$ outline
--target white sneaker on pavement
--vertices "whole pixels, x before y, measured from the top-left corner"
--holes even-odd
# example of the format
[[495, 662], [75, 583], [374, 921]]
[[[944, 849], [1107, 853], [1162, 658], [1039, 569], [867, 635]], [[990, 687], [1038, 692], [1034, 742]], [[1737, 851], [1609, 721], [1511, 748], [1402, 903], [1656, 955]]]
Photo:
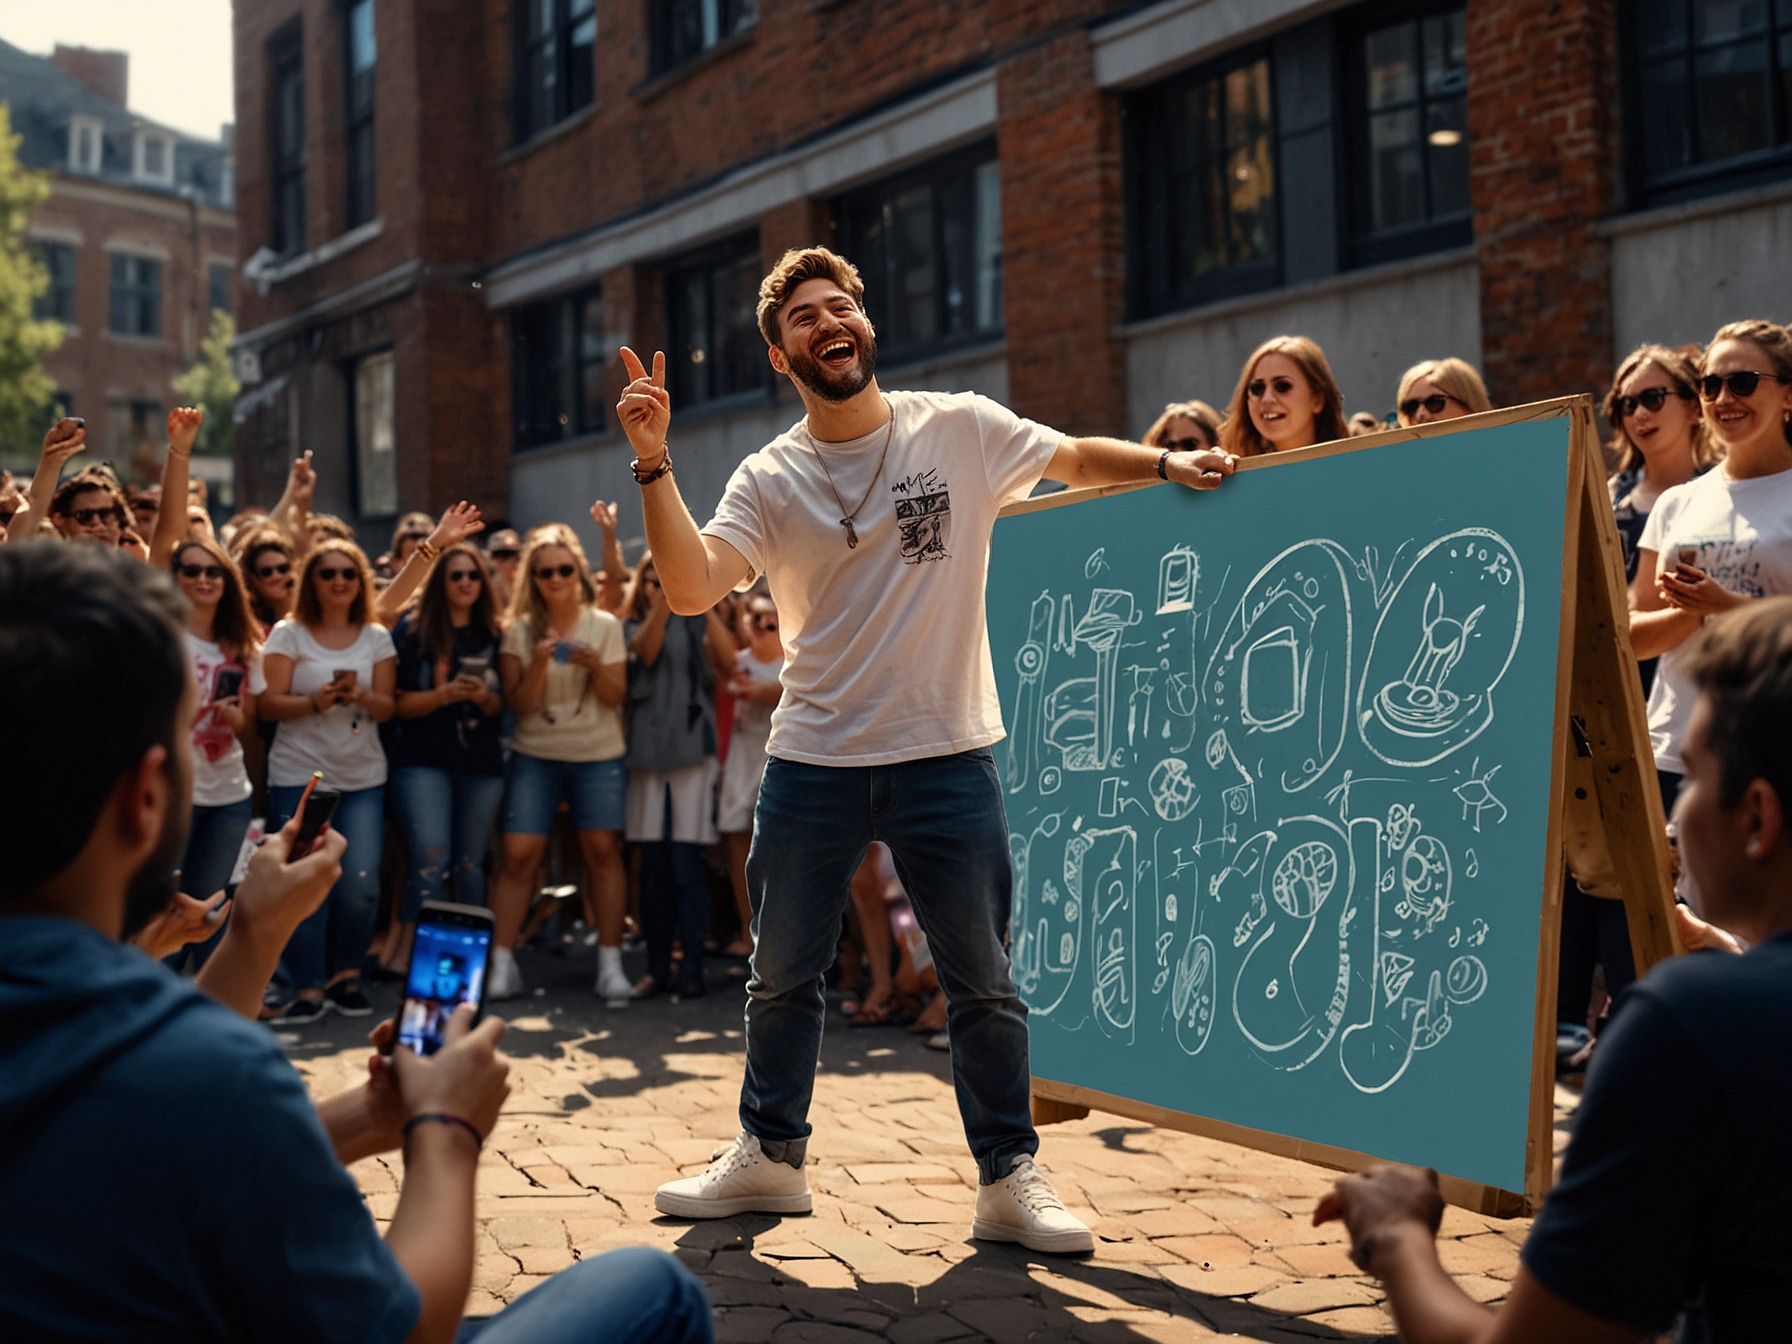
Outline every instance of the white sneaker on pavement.
[[489, 1002], [517, 998], [524, 991], [524, 984], [512, 950], [494, 945], [491, 950], [491, 962], [486, 989], [486, 997]]
[[656, 1211], [666, 1215], [694, 1219], [722, 1218], [748, 1212], [803, 1214], [811, 1212], [811, 1196], [804, 1173], [786, 1163], [766, 1157], [756, 1136], [743, 1132], [729, 1146], [716, 1150], [711, 1165], [700, 1175], [661, 1184], [654, 1199]]
[[600, 966], [594, 988], [596, 995], [605, 1001], [606, 1006], [612, 1008], [627, 1007], [631, 998], [633, 986], [619, 966]]
[[978, 1188], [972, 1231], [973, 1238], [1018, 1243], [1029, 1249], [1044, 1253], [1088, 1253], [1094, 1248], [1090, 1229], [1066, 1210], [1050, 1181], [1029, 1155], [1020, 1157], [1004, 1180]]

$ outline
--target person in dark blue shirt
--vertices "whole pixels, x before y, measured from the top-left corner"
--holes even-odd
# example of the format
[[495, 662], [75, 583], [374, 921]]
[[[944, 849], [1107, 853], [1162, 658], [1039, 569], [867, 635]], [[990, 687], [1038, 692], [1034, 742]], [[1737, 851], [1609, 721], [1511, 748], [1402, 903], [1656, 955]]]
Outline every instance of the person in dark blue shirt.
[[1792, 599], [1769, 597], [1708, 622], [1690, 664], [1699, 695], [1682, 747], [1685, 776], [1675, 811], [1682, 857], [1698, 891], [1702, 919], [1749, 944], [1747, 952], [1698, 951], [1663, 962], [1621, 996], [1591, 1068], [1561, 1175], [1532, 1228], [1511, 1293], [1497, 1313], [1476, 1305], [1443, 1273], [1433, 1243], [1442, 1209], [1435, 1173], [1388, 1165], [1342, 1179], [1317, 1208], [1314, 1221], [1345, 1220], [1356, 1261], [1382, 1280], [1402, 1339], [1406, 1344], [1641, 1340], [1673, 1329], [1686, 1344], [1762, 1344], [1792, 1340]]
[[[575, 1265], [488, 1322], [461, 1322], [474, 1262], [474, 1168], [508, 1090], [496, 1018], [474, 1027], [470, 1006], [459, 1009], [440, 1052], [424, 1060], [401, 1046], [375, 1062], [365, 1085], [315, 1107], [273, 1038], [249, 1020], [286, 938], [323, 900], [339, 874], [344, 840], [327, 831], [312, 854], [288, 863], [296, 822], [253, 855], [221, 943], [194, 985], [121, 940], [169, 906], [188, 813], [190, 724], [197, 700], [181, 633], [180, 600], [165, 575], [113, 551], [38, 540], [0, 548], [0, 702], [17, 707], [7, 768], [31, 774], [0, 814], [0, 1150], [0, 1338], [141, 1341], [412, 1341], [549, 1344], [594, 1338], [700, 1344], [713, 1337], [703, 1288], [668, 1255], [641, 1247]], [[406, 1178], [387, 1235], [382, 1239], [344, 1163], [403, 1146]]]

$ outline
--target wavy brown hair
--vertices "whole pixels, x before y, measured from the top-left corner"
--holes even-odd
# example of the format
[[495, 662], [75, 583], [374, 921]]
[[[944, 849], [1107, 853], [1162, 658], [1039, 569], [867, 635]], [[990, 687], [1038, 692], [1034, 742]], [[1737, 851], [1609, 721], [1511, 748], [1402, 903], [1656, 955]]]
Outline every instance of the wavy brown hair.
[[420, 648], [431, 661], [445, 660], [452, 655], [454, 636], [452, 612], [447, 596], [447, 575], [451, 563], [457, 556], [471, 559], [480, 580], [480, 591], [469, 614], [472, 623], [496, 636], [500, 627], [489, 570], [484, 557], [473, 547], [463, 541], [447, 548], [436, 561], [425, 583], [415, 608], [415, 626]]
[[[233, 549], [238, 559], [241, 574], [246, 584], [258, 565], [261, 555], [275, 551], [290, 563], [294, 561], [294, 549], [286, 533], [275, 524], [265, 523], [240, 533], [233, 541]], [[265, 602], [257, 588], [251, 585], [250, 608], [259, 622], [270, 626], [281, 617]]]
[[193, 538], [182, 541], [176, 548], [170, 562], [170, 574], [177, 573], [185, 555], [193, 549], [199, 549], [223, 569], [223, 588], [213, 618], [213, 640], [230, 658], [247, 659], [259, 650], [260, 642], [259, 623], [252, 609], [245, 581], [237, 566], [217, 543], [209, 539]]
[[[1602, 405], [1602, 413], [1613, 430], [1606, 447], [1617, 459], [1616, 472], [1624, 472], [1643, 466], [1643, 455], [1628, 435], [1618, 405], [1622, 386], [1646, 365], [1653, 364], [1669, 378], [1677, 397], [1699, 406], [1698, 386], [1702, 353], [1696, 345], [1675, 349], [1656, 344], [1644, 344], [1635, 350], [1619, 365]], [[1722, 450], [1707, 430], [1702, 414], [1695, 414], [1692, 436], [1692, 455], [1699, 470], [1707, 469], [1721, 458]]]
[[360, 588], [350, 607], [349, 622], [355, 625], [364, 625], [371, 619], [376, 593], [373, 572], [365, 554], [356, 543], [328, 536], [317, 542], [306, 557], [298, 581], [293, 615], [303, 626], [312, 627], [321, 621], [323, 613], [313, 580], [317, 568], [325, 557], [339, 555], [349, 559], [360, 576]]
[[1141, 442], [1149, 446], [1162, 447], [1170, 425], [1176, 418], [1186, 418], [1198, 425], [1208, 439], [1210, 446], [1218, 447], [1222, 420], [1219, 413], [1204, 401], [1190, 400], [1168, 404], [1142, 437]]
[[756, 311], [757, 325], [768, 346], [781, 347], [780, 314], [794, 290], [810, 279], [826, 279], [832, 281], [863, 310], [864, 285], [857, 267], [828, 248], [813, 246], [788, 249], [761, 282]]
[[574, 557], [584, 606], [595, 606], [597, 594], [586, 555], [576, 534], [564, 523], [548, 523], [531, 529], [524, 540], [517, 579], [513, 591], [509, 618], [512, 622], [523, 621], [533, 640], [541, 638], [547, 627], [546, 605], [540, 595], [535, 578], [535, 566], [538, 553], [546, 547], [562, 547]]
[[1237, 456], [1250, 457], [1275, 452], [1273, 446], [1260, 435], [1249, 413], [1246, 390], [1260, 361], [1271, 354], [1280, 354], [1295, 362], [1313, 390], [1319, 393], [1323, 402], [1315, 418], [1316, 442], [1327, 442], [1349, 438], [1343, 410], [1342, 394], [1322, 349], [1308, 337], [1283, 335], [1263, 342], [1244, 364], [1228, 406], [1226, 419], [1221, 431], [1220, 448]]

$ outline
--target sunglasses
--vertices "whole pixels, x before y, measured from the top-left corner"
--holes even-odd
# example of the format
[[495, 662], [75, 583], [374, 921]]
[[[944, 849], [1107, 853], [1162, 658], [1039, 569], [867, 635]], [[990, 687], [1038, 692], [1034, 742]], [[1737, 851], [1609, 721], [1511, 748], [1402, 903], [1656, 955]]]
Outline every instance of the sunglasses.
[[282, 563], [282, 564], [258, 567], [254, 570], [257, 576], [264, 579], [280, 576], [289, 575], [293, 569], [290, 563]]
[[320, 567], [315, 572], [316, 577], [326, 582], [356, 579], [359, 573], [353, 568], [326, 568]]
[[1690, 394], [1675, 388], [1657, 387], [1646, 388], [1635, 396], [1624, 395], [1617, 398], [1616, 405], [1621, 419], [1627, 419], [1634, 415], [1639, 406], [1658, 413], [1670, 397], [1691, 400]]
[[577, 572], [576, 566], [569, 563], [564, 563], [557, 566], [545, 566], [534, 569], [534, 577], [539, 580], [546, 580], [558, 577], [563, 579], [573, 577]]
[[209, 580], [221, 580], [224, 576], [225, 571], [220, 567], [214, 564], [209, 565], [189, 564], [184, 563], [178, 566], [180, 576], [191, 581], [203, 578]]
[[1286, 377], [1278, 377], [1267, 382], [1263, 379], [1254, 379], [1248, 383], [1246, 388], [1247, 396], [1253, 400], [1261, 399], [1268, 390], [1273, 390], [1279, 396], [1289, 396], [1294, 390], [1294, 382]]
[[479, 580], [479, 574], [477, 570], [471, 568], [446, 572], [445, 579], [449, 582], [475, 582]]
[[1781, 383], [1792, 381], [1779, 375], [1748, 370], [1741, 370], [1725, 376], [1712, 374], [1705, 375], [1700, 381], [1700, 392], [1705, 401], [1715, 401], [1727, 385], [1734, 398], [1747, 399], [1757, 390], [1761, 378], [1768, 378]]
[[778, 619], [769, 617], [755, 616], [750, 619], [754, 628], [770, 632], [777, 632], [779, 628]]
[[1206, 450], [1209, 446], [1204, 439], [1196, 437], [1187, 437], [1183, 438], [1163, 440], [1159, 446], [1173, 451], [1184, 452], [1189, 452]]
[[429, 534], [424, 532], [408, 532], [400, 535], [398, 539], [399, 543], [407, 541], [420, 542], [427, 539]]
[[1412, 398], [1400, 403], [1398, 408], [1402, 416], [1409, 419], [1416, 414], [1421, 406], [1430, 414], [1435, 416], [1441, 414], [1450, 402], [1455, 399], [1445, 394], [1433, 394], [1424, 398]]
[[113, 520], [122, 524], [123, 519], [118, 509], [113, 507], [70, 510], [65, 516], [71, 518], [78, 526], [87, 527], [100, 520]]
[[489, 554], [493, 560], [514, 560], [518, 558], [520, 552], [516, 549], [510, 548], [492, 549]]

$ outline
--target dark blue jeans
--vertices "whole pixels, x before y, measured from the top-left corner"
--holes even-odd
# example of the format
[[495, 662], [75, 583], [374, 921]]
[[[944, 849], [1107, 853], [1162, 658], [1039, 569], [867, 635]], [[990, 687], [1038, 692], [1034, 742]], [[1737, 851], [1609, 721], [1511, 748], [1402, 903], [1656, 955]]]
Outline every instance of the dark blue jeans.
[[455, 1344], [585, 1344], [602, 1339], [607, 1344], [711, 1344], [713, 1332], [710, 1304], [701, 1283], [669, 1254], [647, 1247], [628, 1247], [586, 1260], [558, 1273], [492, 1318], [462, 1323]]
[[[180, 871], [179, 890], [199, 900], [208, 900], [218, 891], [227, 886], [251, 819], [252, 801], [246, 798], [237, 803], [212, 807], [196, 805], [192, 808], [188, 837]], [[173, 969], [189, 964], [195, 969], [203, 965], [221, 938], [223, 929], [221, 925], [213, 935], [202, 943], [189, 946], [165, 959]]]
[[820, 767], [771, 757], [764, 773], [747, 867], [755, 944], [746, 1013], [746, 1062], [740, 1121], [773, 1158], [800, 1163], [811, 1128], [807, 1120], [825, 1015], [824, 974], [833, 960], [853, 874], [873, 839], [887, 844], [932, 953], [947, 1004], [955, 1089], [967, 1137], [984, 1184], [1004, 1178], [1017, 1158], [1037, 1152], [1038, 1140], [1030, 1119], [1029, 1050], [1025, 1008], [1017, 994], [1003, 942], [1010, 915], [1012, 874], [1001, 788], [991, 751], [981, 750], [873, 767]]
[[415, 766], [395, 770], [389, 781], [396, 816], [409, 851], [409, 869], [398, 917], [403, 922], [414, 923], [423, 901], [443, 901], [446, 876], [453, 871], [457, 898], [462, 904], [486, 905], [485, 861], [494, 823], [505, 792], [503, 776], [457, 775], [441, 769]]
[[[330, 824], [348, 841], [341, 863], [341, 875], [323, 904], [293, 934], [282, 957], [283, 980], [292, 990], [319, 989], [341, 971], [359, 971], [369, 949], [377, 908], [384, 821], [384, 786], [344, 793]], [[270, 786], [269, 833], [276, 832], [290, 820], [304, 791], [302, 786]]]

